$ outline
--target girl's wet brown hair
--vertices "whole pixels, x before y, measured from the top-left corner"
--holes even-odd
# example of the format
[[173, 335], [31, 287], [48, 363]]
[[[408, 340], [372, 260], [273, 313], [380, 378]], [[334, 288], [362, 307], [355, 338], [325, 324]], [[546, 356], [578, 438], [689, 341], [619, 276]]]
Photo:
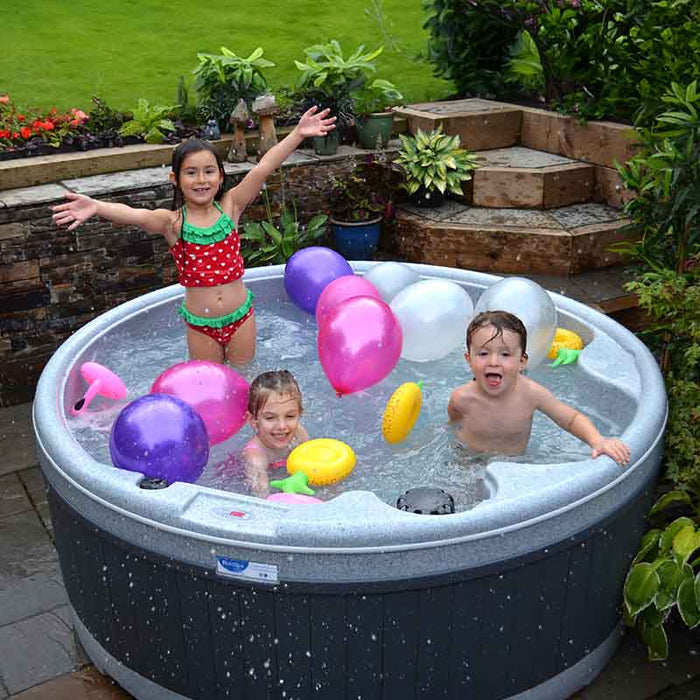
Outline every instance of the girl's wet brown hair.
[[262, 373], [251, 382], [248, 401], [248, 412], [255, 419], [271, 395], [275, 394], [294, 397], [298, 404], [300, 413], [303, 413], [302, 397], [300, 389], [293, 375], [288, 370], [276, 370]]
[[479, 329], [489, 326], [493, 326], [495, 330], [494, 334], [490, 340], [502, 335], [505, 330], [511, 331], [519, 337], [521, 350], [524, 356], [527, 357], [526, 349], [527, 343], [527, 331], [521, 320], [516, 316], [510, 312], [499, 310], [482, 312], [476, 315], [469, 324], [466, 334], [466, 340], [467, 350], [469, 353], [471, 336]]

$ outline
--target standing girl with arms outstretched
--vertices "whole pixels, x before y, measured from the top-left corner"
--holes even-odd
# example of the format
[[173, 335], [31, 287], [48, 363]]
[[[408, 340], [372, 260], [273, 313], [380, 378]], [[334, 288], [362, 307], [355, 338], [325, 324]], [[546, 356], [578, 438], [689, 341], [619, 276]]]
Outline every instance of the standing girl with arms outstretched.
[[178, 271], [179, 281], [186, 289], [185, 299], [179, 311], [187, 324], [187, 341], [190, 358], [241, 365], [250, 362], [255, 355], [256, 327], [251, 293], [242, 282], [244, 267], [237, 228], [241, 214], [258, 195], [266, 179], [308, 137], [325, 135], [334, 128], [335, 117], [328, 117], [329, 110], [318, 111], [313, 107], [303, 114], [293, 131], [265, 154], [238, 185], [223, 193], [225, 174], [221, 160], [207, 140], [193, 139], [181, 143], [174, 151], [170, 179], [175, 188], [173, 210], [135, 208], [122, 204], [99, 201], [77, 193], [67, 193], [68, 202], [54, 207], [53, 221], [72, 230], [94, 215], [120, 225], [136, 226], [150, 233], [162, 235], [167, 241]]

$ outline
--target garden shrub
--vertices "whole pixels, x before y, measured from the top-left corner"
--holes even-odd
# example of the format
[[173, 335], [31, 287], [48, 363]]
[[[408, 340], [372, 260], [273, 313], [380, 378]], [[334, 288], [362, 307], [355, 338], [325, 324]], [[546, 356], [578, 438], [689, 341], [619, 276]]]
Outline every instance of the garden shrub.
[[650, 321], [647, 337], [659, 354], [669, 397], [669, 422], [666, 435], [665, 474], [676, 486], [700, 488], [700, 96], [697, 91], [697, 80], [684, 87], [675, 83], [660, 97], [669, 109], [657, 117], [653, 126], [639, 131], [642, 148], [626, 165], [619, 168], [624, 184], [636, 194], [624, 208], [631, 221], [630, 229], [638, 235], [637, 242], [618, 245], [614, 247], [642, 265], [642, 275], [627, 287], [639, 295], [641, 307], [648, 313]]
[[[637, 196], [624, 207], [639, 240], [614, 246], [641, 264], [641, 275], [626, 287], [638, 295], [640, 307], [647, 312], [649, 323], [644, 338], [659, 358], [668, 394], [668, 415], [663, 463], [664, 490], [670, 482], [675, 490], [665, 493], [650, 512], [651, 529], [645, 534], [624, 586], [624, 610], [626, 623], [637, 628], [648, 647], [650, 660], [664, 660], [668, 654], [668, 642], [664, 624], [675, 608], [688, 628], [700, 626], [700, 493], [700, 186], [700, 98], [695, 80], [686, 86], [675, 83], [660, 98], [667, 108], [650, 127], [639, 130], [641, 149], [625, 166], [618, 167], [624, 183]], [[684, 508], [679, 518], [678, 507]]]
[[[659, 96], [671, 81], [687, 83], [697, 76], [700, 63], [700, 34], [696, 29], [700, 16], [700, 5], [690, 0], [666, 0], [659, 2], [644, 0], [426, 0], [426, 6], [430, 15], [425, 26], [430, 30], [429, 53], [437, 74], [454, 81], [460, 93], [503, 96], [507, 87], [500, 74], [517, 79], [527, 90], [540, 83], [545, 101], [551, 106], [584, 118], [615, 118], [646, 123], [660, 110]], [[541, 80], [537, 79], [536, 58], [540, 64]], [[527, 32], [531, 40], [523, 40], [521, 31]], [[533, 43], [536, 50], [533, 66]]]
[[499, 97], [505, 92], [504, 71], [510, 48], [516, 39], [521, 27], [515, 22], [510, 22], [499, 14], [488, 12], [482, 3], [469, 0], [426, 0], [425, 6], [429, 16], [424, 26], [430, 33], [428, 44], [428, 59], [433, 63], [435, 75], [453, 81], [459, 94], [470, 94], [486, 97]]

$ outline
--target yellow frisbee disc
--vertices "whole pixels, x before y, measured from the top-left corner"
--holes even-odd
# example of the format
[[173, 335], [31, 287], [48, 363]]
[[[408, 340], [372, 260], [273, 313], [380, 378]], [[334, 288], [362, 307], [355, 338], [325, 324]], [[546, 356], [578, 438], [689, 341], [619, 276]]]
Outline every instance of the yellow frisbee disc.
[[356, 462], [356, 457], [350, 446], [339, 440], [327, 438], [308, 440], [296, 447], [289, 455], [287, 459], [287, 471], [291, 474], [301, 471], [306, 474], [310, 485], [315, 486], [322, 486], [335, 483], [348, 476], [355, 466]]

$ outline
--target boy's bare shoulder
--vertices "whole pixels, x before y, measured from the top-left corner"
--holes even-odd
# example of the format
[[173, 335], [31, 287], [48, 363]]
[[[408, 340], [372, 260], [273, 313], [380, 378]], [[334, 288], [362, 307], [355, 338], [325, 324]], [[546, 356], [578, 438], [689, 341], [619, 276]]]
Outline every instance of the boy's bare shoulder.
[[542, 385], [526, 376], [520, 376], [519, 383], [521, 390], [534, 400], [538, 400], [550, 394], [549, 390]]

